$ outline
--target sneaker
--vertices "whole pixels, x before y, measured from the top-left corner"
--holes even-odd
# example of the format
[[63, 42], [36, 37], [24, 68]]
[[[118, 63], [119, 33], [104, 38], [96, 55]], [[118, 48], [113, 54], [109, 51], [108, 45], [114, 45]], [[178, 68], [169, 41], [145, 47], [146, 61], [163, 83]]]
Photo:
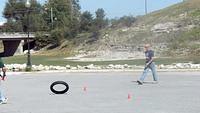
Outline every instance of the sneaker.
[[143, 83], [139, 80], [137, 81], [138, 85], [143, 85]]
[[6, 97], [5, 99], [0, 101], [0, 104], [7, 104], [7, 100], [8, 100]]
[[5, 81], [5, 76], [4, 77], [3, 75], [2, 80]]

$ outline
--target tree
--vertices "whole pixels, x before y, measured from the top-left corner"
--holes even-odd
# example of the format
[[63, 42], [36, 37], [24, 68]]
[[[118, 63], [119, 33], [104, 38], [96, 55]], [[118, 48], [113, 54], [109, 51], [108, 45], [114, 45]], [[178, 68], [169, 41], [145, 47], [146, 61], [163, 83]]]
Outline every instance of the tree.
[[111, 22], [112, 23], [112, 27], [131, 27], [132, 24], [136, 21], [136, 17], [134, 17], [130, 15], [131, 16], [124, 16], [118, 19], [116, 18], [117, 19], [112, 19]]
[[80, 20], [81, 20], [80, 23], [80, 31], [82, 31], [86, 32], [90, 31], [93, 23], [93, 19], [92, 14], [88, 11], [86, 11], [82, 13]]
[[105, 16], [105, 12], [103, 8], [101, 8], [97, 9], [98, 10], [94, 13], [96, 14], [96, 19], [103, 20], [104, 20]]
[[108, 24], [108, 19], [105, 18], [106, 15], [104, 10], [101, 8], [100, 8], [94, 13], [96, 14], [96, 18], [94, 19], [92, 24], [91, 29], [92, 34], [90, 43], [91, 43], [98, 40], [101, 33], [100, 34], [100, 30], [101, 30], [107, 26]]
[[72, 10], [71, 14], [72, 12], [72, 16], [71, 29], [70, 27], [71, 31], [71, 36], [72, 38], [77, 37], [75, 36], [79, 33], [80, 25], [80, 18], [81, 14], [80, 10], [81, 8], [79, 4], [79, 0], [72, 0], [71, 4], [72, 2], [71, 6], [72, 4]]
[[49, 38], [43, 38], [46, 36], [39, 36], [42, 37], [37, 40], [44, 43], [45, 42], [47, 44], [41, 44], [38, 42], [38, 45], [44, 46], [50, 44], [54, 47], [56, 47], [60, 45], [64, 40], [69, 40], [73, 38], [75, 38], [78, 33], [80, 25], [79, 26], [80, 11], [79, 0], [50, 0], [44, 4], [43, 8], [44, 10], [43, 17], [46, 22], [49, 29], [49, 34], [51, 35], [47, 37]]
[[[7, 20], [6, 28], [7, 30], [5, 31], [16, 32], [26, 32], [28, 23], [27, 22], [27, 15], [28, 11], [25, 6], [25, 4], [26, 0], [8, 0], [8, 2], [6, 4], [3, 14], [4, 16]], [[37, 1], [33, 0], [31, 0], [30, 15], [30, 27], [29, 25], [30, 31], [34, 32], [42, 30], [46, 29], [45, 28], [45, 22], [42, 17], [42, 14], [40, 13], [42, 8], [40, 7], [42, 7]]]
[[97, 30], [99, 30], [103, 28], [108, 24], [106, 19], [105, 18], [106, 15], [104, 9], [100, 8], [96, 10], [98, 11], [94, 12], [96, 13], [95, 24], [96, 28], [97, 26]]

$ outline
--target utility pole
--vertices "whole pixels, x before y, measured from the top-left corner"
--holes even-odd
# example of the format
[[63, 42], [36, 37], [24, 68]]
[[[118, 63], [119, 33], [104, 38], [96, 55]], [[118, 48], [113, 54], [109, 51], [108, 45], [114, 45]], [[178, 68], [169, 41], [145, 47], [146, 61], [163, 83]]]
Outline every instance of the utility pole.
[[26, 69], [27, 71], [31, 71], [32, 66], [31, 61], [30, 45], [30, 10], [31, 4], [29, 0], [27, 0], [25, 4], [25, 6], [27, 9], [27, 32], [28, 38], [27, 39], [28, 47], [27, 60], [27, 64]]
[[70, 11], [71, 9], [71, 19], [72, 21], [73, 13], [73, 5], [72, 0], [69, 0], [71, 8]]
[[148, 11], [147, 4], [147, 0], [145, 0], [145, 15], [147, 15]]
[[51, 18], [52, 30], [53, 28], [54, 21], [53, 16], [54, 16], [53, 13], [53, 8], [51, 6], [50, 11], [51, 13], [50, 14]]

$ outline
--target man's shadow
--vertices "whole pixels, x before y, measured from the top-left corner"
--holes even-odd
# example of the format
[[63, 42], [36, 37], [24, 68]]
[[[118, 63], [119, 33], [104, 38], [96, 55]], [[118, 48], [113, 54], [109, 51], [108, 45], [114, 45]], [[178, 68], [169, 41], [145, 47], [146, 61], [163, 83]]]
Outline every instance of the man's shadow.
[[[158, 83], [151, 81], [144, 81], [143, 84], [158, 84]], [[136, 81], [131, 81], [131, 82], [135, 83], [139, 83]]]

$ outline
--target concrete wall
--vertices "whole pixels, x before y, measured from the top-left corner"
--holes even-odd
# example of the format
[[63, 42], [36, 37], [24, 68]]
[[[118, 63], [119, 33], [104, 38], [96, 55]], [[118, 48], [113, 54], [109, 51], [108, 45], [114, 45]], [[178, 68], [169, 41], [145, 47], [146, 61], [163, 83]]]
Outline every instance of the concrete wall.
[[22, 40], [15, 54], [16, 55], [23, 55], [24, 54], [23, 50], [24, 40]]

